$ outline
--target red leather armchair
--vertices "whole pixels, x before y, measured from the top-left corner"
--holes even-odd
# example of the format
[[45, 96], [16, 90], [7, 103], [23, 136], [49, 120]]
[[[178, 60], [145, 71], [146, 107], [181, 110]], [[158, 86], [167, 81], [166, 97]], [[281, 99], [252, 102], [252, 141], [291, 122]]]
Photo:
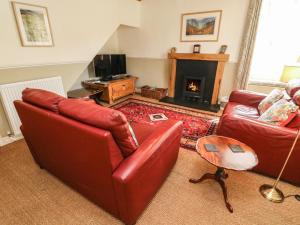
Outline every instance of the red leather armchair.
[[[265, 96], [265, 95], [247, 91], [233, 91], [230, 96], [229, 101], [225, 108], [217, 130], [217, 134], [234, 138], [243, 142], [253, 148], [258, 156], [259, 162], [257, 166], [252, 170], [272, 177], [277, 177], [281, 169], [296, 136], [297, 128], [300, 128], [299, 115], [286, 127], [275, 126], [256, 120], [259, 116], [257, 107], [260, 102]], [[300, 142], [299, 140], [282, 176], [283, 180], [288, 181], [299, 186], [300, 184]]]
[[125, 116], [121, 113], [115, 110], [99, 106], [93, 103], [79, 100], [67, 99], [50, 92], [40, 90], [26, 89], [23, 93], [23, 101], [15, 101], [15, 105], [22, 123], [21, 129], [32, 155], [39, 166], [47, 170], [110, 213], [121, 220], [126, 224], [134, 224], [160, 187], [170, 172], [177, 159], [182, 129], [181, 122], [169, 120], [149, 126], [134, 124], [133, 129], [139, 144], [134, 143]]

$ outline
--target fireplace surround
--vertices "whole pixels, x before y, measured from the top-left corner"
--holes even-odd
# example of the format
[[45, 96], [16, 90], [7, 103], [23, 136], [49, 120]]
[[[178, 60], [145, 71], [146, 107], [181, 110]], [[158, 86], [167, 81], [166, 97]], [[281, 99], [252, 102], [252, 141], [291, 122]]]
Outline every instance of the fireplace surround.
[[213, 112], [219, 112], [218, 97], [220, 85], [224, 70], [225, 62], [229, 60], [229, 55], [225, 54], [200, 54], [178, 53], [169, 53], [169, 59], [171, 59], [171, 68], [168, 97], [161, 99], [162, 102], [185, 106]]

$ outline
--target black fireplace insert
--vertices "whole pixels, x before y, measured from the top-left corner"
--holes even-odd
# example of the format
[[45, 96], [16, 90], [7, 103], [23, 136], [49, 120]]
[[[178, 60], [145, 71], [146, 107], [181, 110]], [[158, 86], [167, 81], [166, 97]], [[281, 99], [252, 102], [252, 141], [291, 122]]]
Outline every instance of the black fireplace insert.
[[192, 60], [177, 60], [176, 71], [175, 89], [175, 93], [174, 98], [165, 97], [161, 101], [169, 103], [191, 107], [216, 112], [220, 109], [218, 105], [211, 105], [217, 67], [218, 61]]

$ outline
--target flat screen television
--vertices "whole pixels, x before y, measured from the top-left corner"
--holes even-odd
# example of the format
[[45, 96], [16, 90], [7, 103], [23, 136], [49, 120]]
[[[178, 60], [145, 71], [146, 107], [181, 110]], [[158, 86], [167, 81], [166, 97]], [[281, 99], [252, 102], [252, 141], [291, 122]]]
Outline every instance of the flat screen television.
[[101, 80], [106, 81], [112, 80], [114, 75], [119, 75], [126, 74], [126, 55], [124, 54], [113, 54], [107, 55], [109, 54], [104, 54], [102, 55], [96, 55], [96, 56], [93, 61], [94, 61], [95, 74], [97, 77], [101, 77]]

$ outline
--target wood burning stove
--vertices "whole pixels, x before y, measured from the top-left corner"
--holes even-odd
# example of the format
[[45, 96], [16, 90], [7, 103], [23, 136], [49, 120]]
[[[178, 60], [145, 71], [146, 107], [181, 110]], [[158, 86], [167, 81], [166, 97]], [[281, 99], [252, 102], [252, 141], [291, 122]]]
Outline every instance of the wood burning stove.
[[203, 102], [203, 96], [205, 85], [205, 77], [201, 77], [185, 76], [183, 86], [183, 90], [182, 88], [183, 94], [183, 98], [189, 101], [195, 101], [201, 103]]
[[202, 109], [215, 112], [219, 110], [219, 105], [212, 105], [211, 103], [214, 87], [217, 65], [217, 61], [185, 60], [177, 60], [176, 71], [175, 90], [175, 94], [174, 98], [163, 98], [161, 101], [180, 105], [200, 109]]

